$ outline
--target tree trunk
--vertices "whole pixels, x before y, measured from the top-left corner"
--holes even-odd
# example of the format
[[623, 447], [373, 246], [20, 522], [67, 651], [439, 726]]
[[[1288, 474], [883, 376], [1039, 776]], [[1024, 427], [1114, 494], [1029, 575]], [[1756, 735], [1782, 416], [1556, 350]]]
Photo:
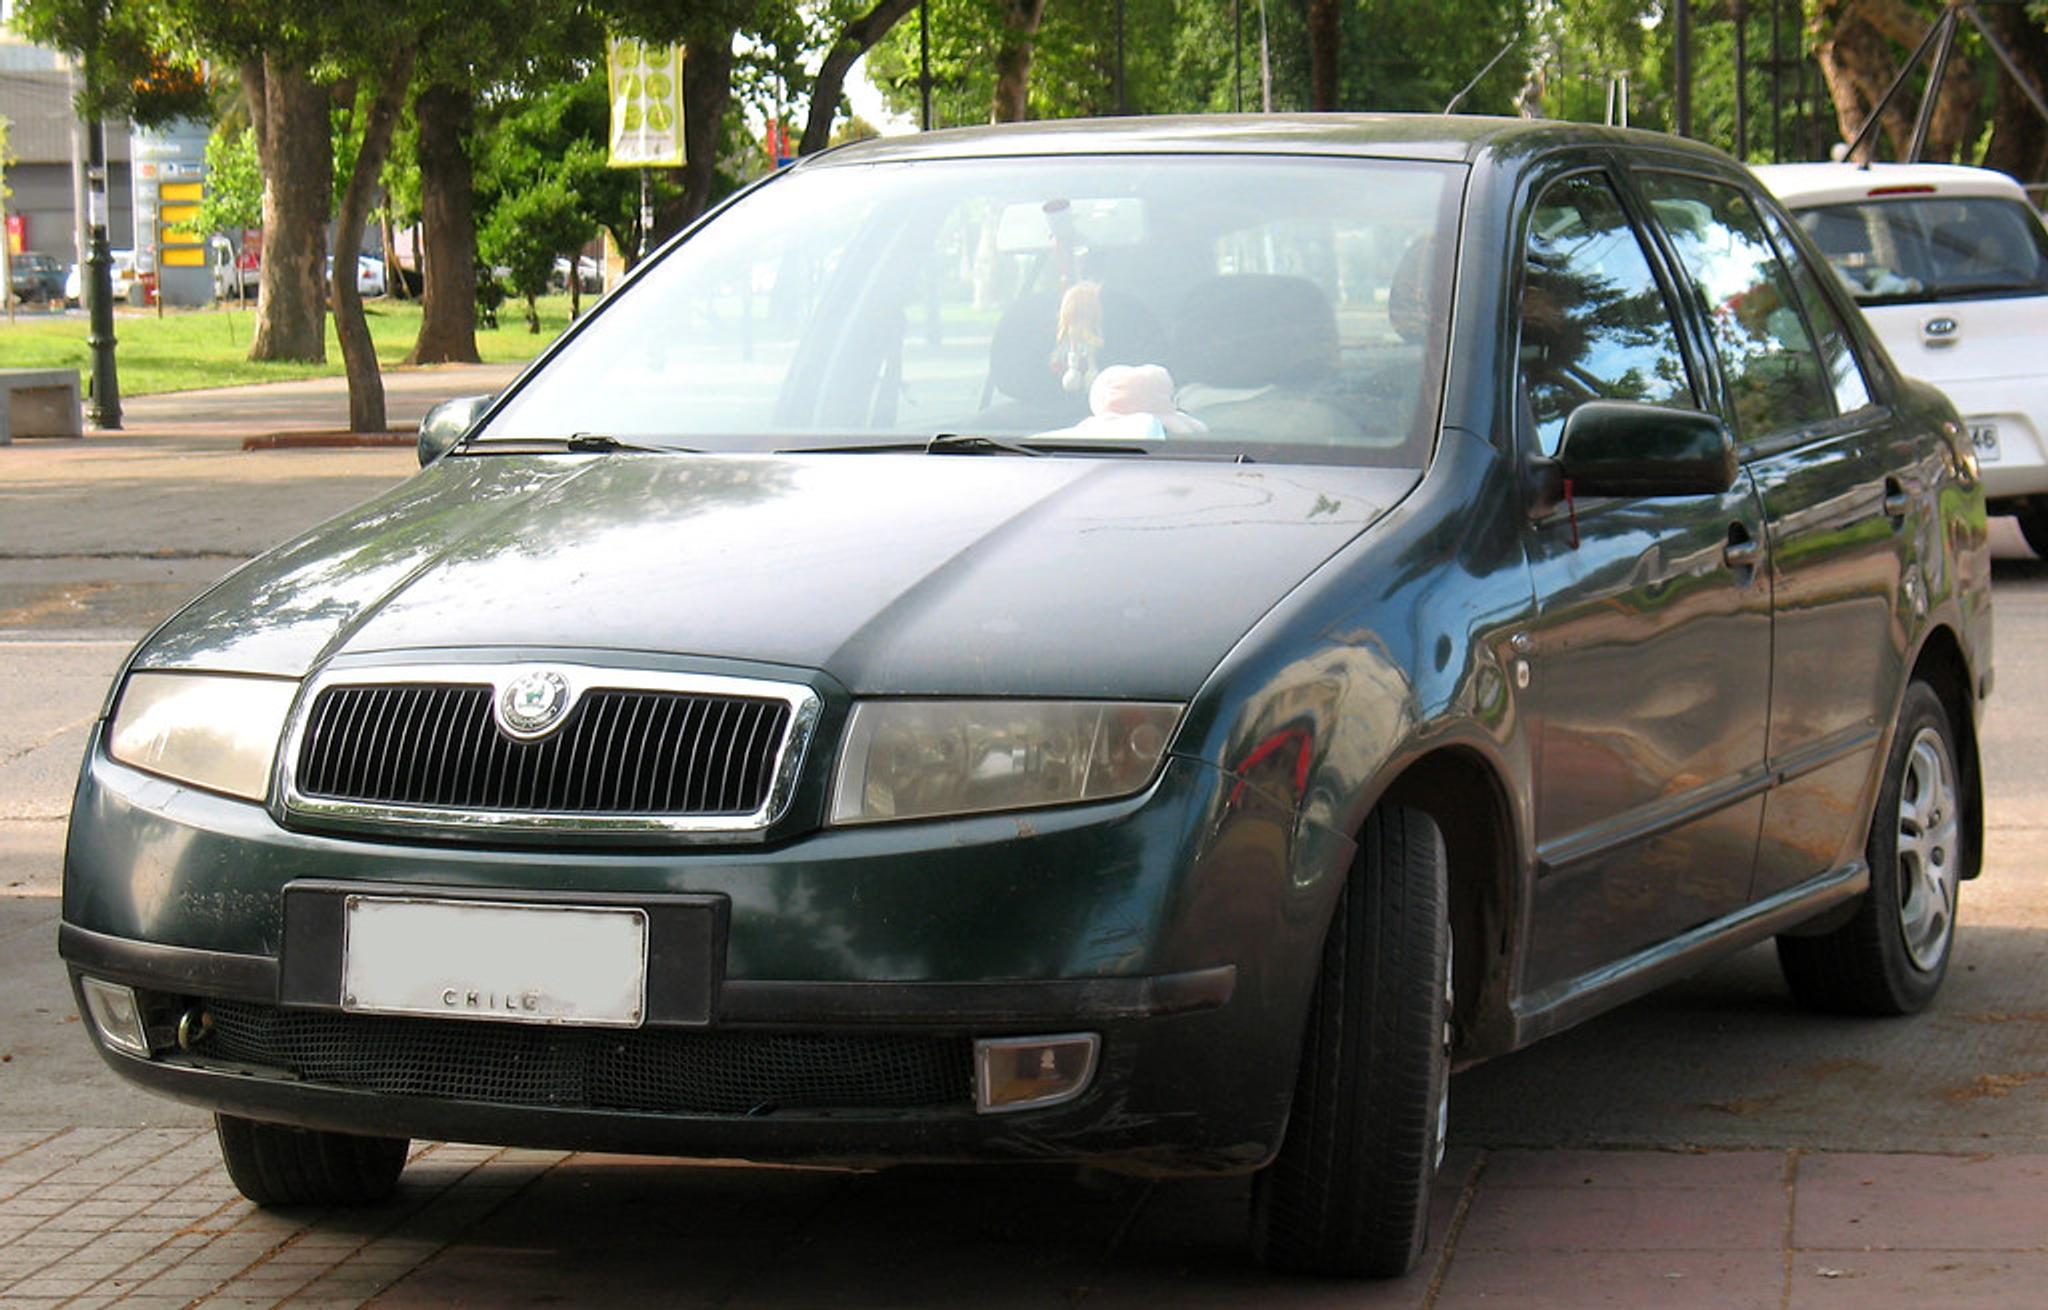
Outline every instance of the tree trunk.
[[855, 63], [909, 12], [917, 0], [878, 0], [864, 16], [850, 23], [830, 48], [812, 84], [808, 119], [798, 145], [798, 155], [812, 154], [829, 146], [832, 125], [847, 76]]
[[476, 340], [476, 241], [472, 166], [466, 140], [473, 108], [473, 92], [440, 84], [422, 88], [413, 101], [419, 126], [418, 160], [421, 174], [423, 272], [421, 328], [406, 363], [479, 362]]
[[387, 272], [387, 293], [397, 300], [410, 299], [400, 264], [396, 246], [394, 229], [391, 219], [388, 195], [379, 216], [382, 253]]
[[664, 207], [649, 247], [691, 223], [709, 209], [725, 115], [729, 103], [734, 63], [732, 49], [735, 32], [728, 26], [700, 34], [687, 45], [684, 71], [685, 161], [683, 169], [683, 193], [679, 202]]
[[1319, 113], [1338, 109], [1338, 81], [1341, 16], [1337, 0], [1310, 0], [1307, 18], [1308, 49], [1310, 69], [1311, 108]]
[[526, 316], [530, 334], [540, 334], [540, 322], [538, 317], [536, 299], [533, 294], [529, 293], [524, 296], [526, 311]]
[[[1809, 21], [1809, 30], [1814, 38], [1814, 53], [1835, 112], [1843, 142], [1853, 141], [1895, 75], [1897, 66], [1886, 40], [1868, 20], [1862, 0], [1823, 0]], [[1881, 131], [1891, 144], [1890, 156], [1897, 157], [1911, 137], [1911, 119], [1898, 101], [1886, 114]], [[1874, 140], [1866, 149], [1872, 159], [1885, 156]]]
[[[1824, 0], [1811, 21], [1816, 54], [1845, 141], [1852, 140], [1897, 77], [1905, 58], [1926, 37], [1933, 20], [1899, 0]], [[1975, 136], [1983, 87], [1967, 59], [1958, 51], [1948, 64], [1930, 125], [1925, 150], [1929, 160], [1951, 160]], [[1882, 129], [1892, 158], [1903, 158], [1911, 140], [1913, 119], [1919, 105], [1909, 85], [1886, 114]], [[1932, 64], [1931, 56], [1922, 65], [1923, 74]], [[1870, 147], [1872, 158], [1886, 154]]]
[[1047, 0], [1003, 0], [1002, 15], [1004, 30], [995, 58], [996, 79], [990, 121], [997, 123], [1025, 121], [1028, 115], [1029, 75], [1035, 47], [1035, 37], [1043, 18]]
[[356, 93], [359, 105], [368, 96], [362, 142], [336, 215], [330, 296], [349, 387], [350, 431], [383, 433], [387, 428], [385, 398], [375, 349], [364, 314], [358, 283], [357, 266], [368, 211], [403, 102], [413, 60], [411, 48], [400, 48], [376, 82], [373, 91], [359, 83]]
[[261, 61], [260, 110], [252, 116], [258, 127], [258, 153], [264, 179], [262, 202], [264, 242], [255, 337], [248, 356], [252, 360], [325, 361], [324, 307], [322, 298], [325, 225], [332, 199], [332, 154], [327, 92], [304, 70], [286, 65], [268, 54]]
[[[2048, 170], [2048, 124], [2003, 68], [1997, 73], [1997, 97], [1991, 138], [1982, 162], [1984, 167], [1995, 168], [2025, 182], [2039, 181]], [[2048, 88], [2048, 32], [2014, 6], [1987, 6], [1980, 11], [1999, 40], [2027, 74], [2037, 93]]]

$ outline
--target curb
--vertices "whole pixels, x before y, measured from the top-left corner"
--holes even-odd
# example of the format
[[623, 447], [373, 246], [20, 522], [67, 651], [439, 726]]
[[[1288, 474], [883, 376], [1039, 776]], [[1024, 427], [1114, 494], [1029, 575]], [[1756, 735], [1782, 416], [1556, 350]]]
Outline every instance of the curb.
[[395, 427], [387, 433], [359, 433], [341, 430], [285, 432], [252, 436], [242, 439], [241, 448], [246, 451], [322, 448], [407, 448], [417, 445], [416, 429]]

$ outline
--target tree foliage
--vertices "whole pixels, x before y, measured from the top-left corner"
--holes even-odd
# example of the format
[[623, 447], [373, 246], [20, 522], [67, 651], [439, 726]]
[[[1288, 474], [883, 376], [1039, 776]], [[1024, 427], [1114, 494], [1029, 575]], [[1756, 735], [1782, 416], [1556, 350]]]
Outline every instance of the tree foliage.
[[596, 229], [576, 192], [559, 177], [545, 175], [500, 198], [479, 234], [480, 251], [487, 262], [504, 269], [508, 288], [525, 299], [529, 332], [540, 332], [535, 299], [546, 291], [557, 256], [574, 256]]
[[206, 185], [197, 225], [202, 232], [236, 232], [261, 224], [262, 180], [253, 128], [245, 126], [238, 129], [219, 127], [209, 137], [205, 151]]

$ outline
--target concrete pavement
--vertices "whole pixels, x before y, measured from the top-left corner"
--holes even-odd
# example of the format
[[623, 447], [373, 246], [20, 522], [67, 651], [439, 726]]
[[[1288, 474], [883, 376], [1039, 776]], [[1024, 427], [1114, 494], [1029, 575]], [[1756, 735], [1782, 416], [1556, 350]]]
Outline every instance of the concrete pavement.
[[[2034, 728], [2048, 712], [2048, 571], [2000, 524], [1998, 688], [1985, 729], [1992, 827], [1987, 878], [1965, 888], [1956, 971], [1935, 1010], [1907, 1021], [1840, 1021], [1793, 1009], [1766, 948], [1453, 1080], [1453, 1129], [1430, 1257], [1414, 1278], [1376, 1286], [1274, 1278], [1252, 1265], [1242, 1239], [1246, 1183], [1077, 1180], [1069, 1172], [909, 1170], [881, 1174], [774, 1170], [422, 1143], [393, 1203], [353, 1213], [258, 1213], [224, 1179], [203, 1113], [133, 1091], [104, 1068], [79, 1029], [54, 952], [57, 876], [71, 776], [110, 674], [147, 625], [243, 558], [408, 475], [407, 450], [240, 450], [252, 432], [330, 428], [336, 396], [314, 384], [162, 400], [169, 413], [125, 435], [0, 449], [0, 1306], [660, 1304], [766, 1306], [1245, 1304], [1403, 1306], [2016, 1306], [2048, 1303], [2048, 890], [2048, 748]], [[437, 371], [445, 395], [494, 389], [484, 375]]]

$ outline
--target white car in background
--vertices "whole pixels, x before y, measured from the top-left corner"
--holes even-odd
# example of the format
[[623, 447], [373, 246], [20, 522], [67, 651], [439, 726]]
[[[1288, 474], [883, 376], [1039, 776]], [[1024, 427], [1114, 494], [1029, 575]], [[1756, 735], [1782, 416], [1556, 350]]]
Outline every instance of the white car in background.
[[1903, 371], [1944, 389], [1969, 427], [1994, 514], [2014, 514], [2030, 547], [2048, 558], [2048, 230], [2015, 180], [1994, 170], [1956, 166], [1823, 163], [1759, 166], [1755, 171], [1813, 237]]
[[[382, 257], [359, 253], [357, 260], [357, 290], [359, 295], [366, 298], [382, 296], [386, 293], [387, 282], [385, 265]], [[331, 279], [335, 260], [330, 253], [324, 266], [324, 276]], [[253, 274], [249, 279], [253, 284]]]
[[[134, 251], [126, 249], [110, 250], [110, 275], [111, 297], [116, 304], [125, 303], [132, 299], [136, 279]], [[68, 266], [64, 290], [64, 299], [67, 306], [77, 307], [83, 303], [83, 265], [74, 263]]]

